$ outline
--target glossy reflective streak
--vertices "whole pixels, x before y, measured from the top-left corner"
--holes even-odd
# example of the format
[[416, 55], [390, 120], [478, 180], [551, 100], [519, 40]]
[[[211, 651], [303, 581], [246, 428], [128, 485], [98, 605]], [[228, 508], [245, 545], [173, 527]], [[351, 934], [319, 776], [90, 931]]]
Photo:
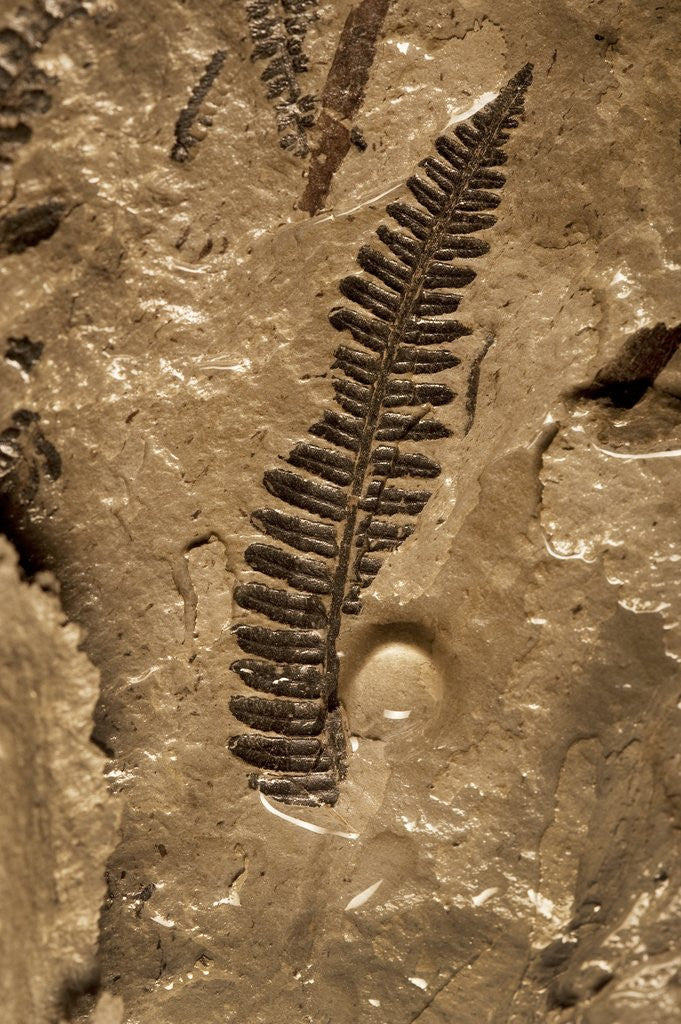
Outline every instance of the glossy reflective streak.
[[595, 450], [608, 457], [629, 461], [636, 460], [659, 459], [664, 458], [681, 457], [681, 448], [668, 450], [637, 453], [619, 452], [604, 448], [594, 444]]
[[359, 838], [359, 833], [336, 831], [296, 817], [286, 813], [280, 810], [275, 806], [260, 792], [259, 794], [260, 800], [264, 808], [270, 813], [302, 829], [321, 835], [331, 835], [353, 841]]
[[483, 107], [494, 100], [497, 96], [499, 92], [491, 91], [486, 91], [480, 95], [466, 108], [453, 114], [452, 115], [446, 126], [448, 128], [471, 117]]
[[[569, 540], [565, 541], [555, 541], [552, 545], [545, 536], [544, 541], [547, 552], [554, 558], [561, 560], [571, 560], [575, 559], [580, 560], [588, 564], [597, 561], [596, 557], [587, 557], [587, 552], [592, 553], [592, 547], [591, 542], [580, 540], [573, 542]], [[574, 547], [578, 548], [576, 551], [570, 550]], [[558, 549], [560, 546], [563, 550]]]
[[382, 878], [377, 881], [355, 896], [349, 901], [345, 907], [346, 912], [356, 909], [364, 905], [376, 892], [382, 884], [384, 880]]
[[437, 711], [443, 696], [443, 681], [439, 670], [429, 651], [417, 643], [399, 640], [387, 640], [378, 644], [361, 663], [342, 686], [342, 698], [350, 732], [356, 736], [388, 741], [395, 738], [420, 737], [437, 715]]

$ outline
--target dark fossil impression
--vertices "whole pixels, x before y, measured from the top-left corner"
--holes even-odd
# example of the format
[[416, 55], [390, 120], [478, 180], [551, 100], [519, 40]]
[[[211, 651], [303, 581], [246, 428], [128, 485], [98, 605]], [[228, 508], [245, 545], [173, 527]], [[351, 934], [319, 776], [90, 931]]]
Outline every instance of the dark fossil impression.
[[29, 505], [36, 497], [42, 477], [52, 482], [60, 478], [62, 467], [61, 457], [52, 443], [48, 440], [40, 426], [40, 415], [32, 410], [20, 409], [12, 414], [10, 425], [0, 432], [0, 522], [3, 518], [5, 499], [10, 499], [15, 509]]
[[364, 274], [343, 278], [340, 292], [355, 305], [335, 308], [329, 318], [336, 330], [349, 332], [356, 345], [342, 344], [335, 351], [333, 388], [339, 410], [328, 410], [309, 429], [312, 439], [296, 443], [287, 458], [290, 467], [267, 470], [263, 485], [284, 507], [259, 508], [251, 516], [253, 524], [272, 541], [251, 543], [244, 555], [254, 577], [238, 584], [234, 595], [238, 606], [286, 628], [272, 628], [257, 621], [235, 626], [237, 643], [247, 656], [230, 667], [246, 685], [264, 695], [235, 695], [229, 703], [234, 716], [253, 730], [230, 739], [231, 751], [259, 770], [250, 776], [251, 786], [283, 802], [304, 805], [335, 804], [345, 769], [345, 745], [338, 691], [339, 665], [336, 646], [343, 616], [360, 612], [362, 590], [373, 582], [384, 558], [413, 533], [415, 521], [431, 493], [414, 482], [437, 478], [441, 467], [426, 450], [452, 432], [432, 415], [432, 407], [449, 403], [456, 396], [447, 384], [429, 379], [461, 363], [450, 345], [473, 331], [453, 317], [463, 296], [457, 293], [477, 276], [467, 262], [487, 254], [490, 245], [476, 234], [492, 227], [505, 178], [497, 168], [507, 160], [503, 148], [523, 111], [524, 94], [533, 74], [528, 64], [508, 82], [496, 99], [435, 143], [437, 154], [421, 162], [425, 176], [413, 175], [406, 183], [419, 205], [394, 202], [386, 210], [399, 227], [378, 226], [377, 235], [382, 247], [362, 246], [357, 259]]
[[52, 33], [64, 20], [79, 14], [84, 14], [85, 10], [78, 0], [55, 0], [51, 3], [32, 0], [20, 5], [11, 17], [10, 23], [0, 27], [0, 165], [10, 163], [15, 150], [29, 141], [34, 133], [30, 123], [35, 116], [43, 114], [51, 108], [50, 91], [55, 82], [34, 64], [33, 58], [41, 49]]
[[52, 200], [28, 208], [24, 208], [0, 218], [0, 256], [20, 253], [52, 237], [61, 224], [65, 208], [63, 203]]
[[180, 113], [175, 125], [175, 142], [172, 148], [170, 155], [173, 160], [181, 163], [186, 161], [190, 156], [192, 148], [200, 141], [194, 130], [194, 126], [197, 121], [204, 127], [208, 127], [212, 122], [212, 118], [205, 114], [201, 116], [200, 109], [220, 72], [227, 56], [226, 51], [222, 50], [217, 50], [208, 61], [200, 78], [194, 87], [187, 103]]
[[302, 45], [308, 28], [315, 16], [316, 0], [254, 0], [247, 5], [254, 60], [266, 60], [267, 64], [260, 77], [265, 86], [267, 98], [275, 102], [275, 111], [281, 146], [298, 156], [305, 157], [309, 150], [307, 131], [314, 122], [314, 96], [304, 93], [298, 77], [308, 71], [308, 61]]

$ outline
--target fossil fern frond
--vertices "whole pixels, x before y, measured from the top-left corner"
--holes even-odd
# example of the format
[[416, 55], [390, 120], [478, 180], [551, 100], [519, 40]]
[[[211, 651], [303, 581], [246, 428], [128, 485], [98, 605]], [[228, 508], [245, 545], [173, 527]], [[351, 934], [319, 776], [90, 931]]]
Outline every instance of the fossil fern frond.
[[230, 701], [231, 713], [252, 730], [230, 739], [231, 751], [259, 770], [250, 776], [251, 785], [285, 803], [335, 804], [345, 769], [345, 747], [338, 693], [339, 664], [337, 642], [343, 616], [360, 612], [362, 590], [372, 583], [384, 559], [409, 536], [430, 495], [423, 482], [436, 478], [441, 468], [428, 449], [452, 433], [431, 411], [456, 397], [448, 385], [430, 378], [456, 367], [460, 361], [450, 345], [473, 332], [455, 317], [465, 288], [477, 275], [468, 263], [486, 254], [490, 245], [476, 234], [492, 227], [506, 177], [497, 169], [507, 161], [504, 147], [523, 110], [523, 97], [533, 75], [529, 64], [516, 74], [491, 103], [435, 142], [436, 155], [428, 157], [406, 184], [418, 204], [395, 202], [386, 208], [398, 228], [381, 225], [376, 232], [381, 246], [362, 245], [357, 258], [361, 271], [340, 281], [340, 291], [353, 305], [336, 307], [329, 316], [333, 327], [350, 335], [354, 344], [340, 344], [335, 353], [333, 388], [336, 407], [327, 410], [289, 454], [288, 467], [267, 470], [263, 486], [281, 505], [257, 509], [251, 520], [268, 540], [249, 545], [244, 556], [255, 577], [236, 585], [236, 604], [259, 617], [235, 627], [236, 641], [247, 657], [233, 662], [232, 669], [256, 695], [237, 694]]

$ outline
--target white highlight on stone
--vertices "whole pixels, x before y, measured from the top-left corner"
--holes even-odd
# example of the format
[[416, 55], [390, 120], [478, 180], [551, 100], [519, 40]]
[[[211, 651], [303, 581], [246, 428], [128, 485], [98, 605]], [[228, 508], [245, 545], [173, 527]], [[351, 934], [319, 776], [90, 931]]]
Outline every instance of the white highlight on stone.
[[371, 197], [364, 200], [349, 209], [340, 211], [337, 213], [333, 213], [321, 219], [322, 222], [326, 220], [334, 220], [342, 217], [351, 215], [364, 207], [369, 206], [385, 198], [391, 194], [399, 192], [403, 187], [402, 181], [377, 194], [372, 194]]
[[553, 902], [539, 893], [532, 889], [528, 889], [528, 896], [538, 912], [542, 916], [550, 920], [553, 916], [555, 909]]
[[271, 804], [264, 795], [260, 792], [260, 801], [268, 812], [294, 825], [317, 834], [323, 835], [325, 834], [335, 836], [353, 841], [359, 839], [359, 833], [351, 833], [332, 830], [295, 817], [280, 810]]
[[165, 918], [160, 914], [156, 913], [158, 914], [150, 915], [150, 919], [156, 923], [164, 927], [169, 928], [175, 927], [175, 921], [169, 918]]
[[428, 985], [427, 981], [425, 979], [418, 977], [409, 977], [408, 979], [410, 983], [419, 988], [423, 990], [427, 989]]
[[206, 265], [197, 267], [188, 265], [175, 261], [171, 258], [165, 261], [168, 268], [173, 271], [197, 275], [205, 275], [208, 269]]
[[198, 324], [204, 322], [206, 318], [202, 311], [190, 306], [184, 306], [176, 304], [168, 304], [161, 301], [156, 305], [152, 302], [146, 302], [142, 301], [141, 305], [156, 312], [161, 311], [172, 316], [175, 323], [179, 323]]
[[379, 1007], [382, 1005], [381, 1004], [380, 1000], [373, 998], [369, 998], [368, 1000], [369, 1004], [375, 1007]]
[[411, 710], [398, 710], [384, 709], [383, 714], [384, 718], [392, 720], [403, 720], [409, 718], [411, 714]]
[[350, 736], [350, 745], [352, 752], [356, 752], [359, 748], [359, 739], [355, 736]]
[[611, 279], [611, 287], [619, 284], [623, 285], [615, 291], [618, 298], [626, 298], [631, 294], [632, 286], [632, 279], [630, 275], [618, 269]]
[[628, 461], [677, 457], [681, 457], [681, 449], [673, 449], [665, 451], [644, 453], [628, 453], [616, 452], [599, 446], [594, 444], [593, 447], [599, 452], [609, 457]]
[[490, 92], [488, 91], [481, 94], [466, 108], [453, 114], [445, 127], [447, 128], [469, 118], [487, 104], [492, 101], [498, 96], [498, 92], [494, 91]]
[[671, 607], [669, 602], [656, 602], [652, 600], [647, 600], [636, 597], [624, 598], [618, 601], [618, 605], [636, 614], [659, 614], [665, 611]]
[[473, 905], [477, 907], [484, 905], [487, 901], [497, 894], [499, 890], [498, 887], [491, 887], [486, 889], [472, 898]]
[[[594, 557], [590, 558], [585, 557], [585, 552], [590, 550], [589, 545], [583, 541], [579, 541], [579, 551], [572, 553], [562, 553], [553, 546], [545, 536], [544, 538], [545, 545], [549, 554], [553, 557], [560, 560], [581, 560], [588, 564], [594, 563], [598, 560]], [[570, 547], [570, 542], [564, 541], [559, 542], [562, 547]]]
[[216, 907], [224, 905], [229, 905], [238, 907], [242, 906], [238, 892], [234, 890], [227, 896], [219, 899], [213, 902], [212, 906]]
[[352, 898], [347, 904], [344, 909], [348, 911], [356, 909], [366, 903], [378, 889], [384, 880], [382, 878]]
[[217, 361], [218, 357], [215, 362], [206, 362], [197, 364], [198, 369], [205, 372], [210, 371], [214, 372], [219, 371], [231, 372], [238, 374], [244, 374], [250, 371], [252, 367], [252, 363], [250, 359], [246, 357], [236, 363], [223, 364]]

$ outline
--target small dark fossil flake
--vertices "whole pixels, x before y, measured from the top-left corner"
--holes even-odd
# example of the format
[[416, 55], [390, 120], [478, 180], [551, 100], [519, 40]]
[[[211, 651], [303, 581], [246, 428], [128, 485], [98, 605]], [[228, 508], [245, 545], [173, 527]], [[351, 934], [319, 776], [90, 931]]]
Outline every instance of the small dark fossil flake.
[[15, 213], [8, 214], [0, 219], [0, 256], [18, 254], [50, 238], [60, 226], [65, 208], [61, 202], [50, 201], [27, 208], [22, 208]]
[[493, 101], [434, 144], [437, 154], [422, 161], [422, 172], [406, 182], [418, 205], [396, 201], [386, 208], [397, 227], [381, 224], [376, 232], [381, 246], [363, 245], [357, 259], [363, 273], [342, 279], [339, 290], [353, 305], [333, 308], [329, 321], [339, 331], [348, 332], [355, 344], [342, 343], [335, 351], [333, 387], [337, 409], [328, 409], [309, 429], [310, 438], [293, 445], [284, 468], [272, 468], [264, 474], [264, 487], [280, 504], [257, 509], [250, 520], [268, 539], [249, 545], [244, 556], [251, 573], [235, 588], [235, 603], [258, 617], [235, 627], [236, 642], [247, 656], [233, 663], [232, 669], [257, 695], [233, 695], [230, 704], [234, 716], [253, 730], [231, 738], [229, 749], [258, 770], [249, 777], [252, 786], [282, 802], [309, 805], [336, 803], [345, 769], [345, 744], [338, 690], [339, 662], [336, 646], [343, 616], [360, 612], [362, 590], [371, 584], [385, 558], [409, 536], [431, 493], [423, 484], [437, 477], [441, 467], [428, 450], [452, 431], [432, 414], [433, 407], [447, 405], [456, 395], [448, 385], [430, 378], [456, 368], [461, 361], [450, 345], [472, 334], [472, 329], [453, 317], [463, 297], [455, 289], [465, 288], [477, 275], [469, 263], [486, 254], [491, 246], [477, 235], [493, 226], [505, 178], [498, 168], [506, 162], [505, 146], [522, 113], [524, 96], [532, 76], [530, 64], [513, 77]]
[[44, 345], [42, 341], [33, 341], [26, 335], [19, 337], [9, 337], [6, 342], [5, 359], [9, 362], [14, 364], [27, 374], [31, 371], [35, 363], [37, 363], [43, 353]]
[[266, 97], [275, 102], [276, 121], [282, 147], [301, 157], [307, 156], [309, 149], [307, 131], [314, 122], [315, 99], [312, 95], [303, 93], [298, 77], [308, 71], [308, 60], [303, 48], [303, 42], [309, 26], [315, 17], [316, 0], [255, 0], [247, 5], [251, 37], [254, 45], [252, 56], [254, 60], [266, 60], [267, 64], [260, 77], [266, 88]]
[[10, 495], [16, 505], [27, 506], [35, 499], [42, 475], [49, 481], [55, 481], [61, 476], [62, 466], [61, 457], [52, 443], [48, 440], [40, 426], [40, 415], [32, 410], [20, 409], [12, 414], [10, 425], [0, 432], [0, 497], [4, 494]]
[[575, 396], [595, 400], [604, 400], [617, 407], [632, 408], [643, 396], [678, 350], [681, 343], [681, 324], [670, 328], [664, 323], [659, 322], [652, 327], [644, 327], [628, 337], [613, 360], [599, 370], [591, 384], [577, 392]]

